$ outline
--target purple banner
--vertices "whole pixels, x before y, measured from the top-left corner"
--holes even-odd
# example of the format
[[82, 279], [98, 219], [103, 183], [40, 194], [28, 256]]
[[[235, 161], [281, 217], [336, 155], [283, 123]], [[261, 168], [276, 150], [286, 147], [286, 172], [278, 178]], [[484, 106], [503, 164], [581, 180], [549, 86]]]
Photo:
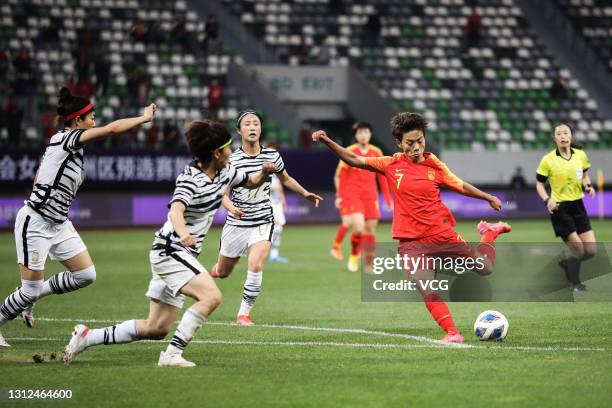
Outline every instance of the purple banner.
[[[157, 226], [166, 222], [170, 195], [108, 194], [98, 194], [82, 193], [75, 200], [69, 214], [70, 218], [76, 226], [105, 227], [148, 226]], [[534, 191], [494, 191], [490, 192], [502, 200], [503, 209], [500, 213], [494, 213], [487, 203], [450, 192], [442, 192], [443, 200], [457, 218], [485, 218], [495, 214], [497, 218], [548, 217], [545, 207]], [[287, 222], [299, 224], [316, 223], [336, 223], [341, 219], [334, 205], [334, 195], [330, 193], [322, 194], [325, 199], [317, 209], [311, 203], [292, 193], [286, 195], [288, 206], [286, 213]], [[0, 228], [12, 228], [16, 214], [23, 205], [24, 197], [2, 197], [0, 201]], [[590, 217], [599, 217], [599, 197], [585, 197], [584, 202]], [[604, 217], [612, 217], [612, 192], [604, 192], [602, 206]], [[214, 218], [214, 223], [219, 224], [224, 222], [226, 213], [225, 209], [221, 207]], [[381, 198], [381, 219], [387, 221], [392, 219], [392, 215], [386, 208]]]

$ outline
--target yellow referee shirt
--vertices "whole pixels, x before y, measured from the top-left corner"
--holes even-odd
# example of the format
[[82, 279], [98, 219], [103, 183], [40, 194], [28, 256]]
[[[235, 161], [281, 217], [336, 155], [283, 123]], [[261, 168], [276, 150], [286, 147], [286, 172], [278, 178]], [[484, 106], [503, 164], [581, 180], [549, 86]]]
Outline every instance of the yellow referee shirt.
[[582, 199], [584, 197], [582, 184], [583, 174], [588, 170], [591, 165], [586, 154], [583, 150], [571, 148], [571, 156], [569, 160], [562, 157], [558, 149], [554, 150], [543, 157], [536, 171], [538, 181], [545, 182], [548, 178], [552, 191], [552, 199], [557, 203]]

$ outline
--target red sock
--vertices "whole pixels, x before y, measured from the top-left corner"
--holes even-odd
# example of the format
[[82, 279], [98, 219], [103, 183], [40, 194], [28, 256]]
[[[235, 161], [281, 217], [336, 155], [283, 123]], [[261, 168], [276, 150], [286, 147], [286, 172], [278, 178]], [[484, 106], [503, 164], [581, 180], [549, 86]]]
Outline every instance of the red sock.
[[478, 251], [483, 255], [487, 257], [493, 264], [495, 261], [496, 255], [496, 251], [494, 243], [489, 243], [481, 241], [482, 243], [478, 245]]
[[376, 249], [376, 236], [371, 234], [362, 234], [362, 248], [366, 255], [366, 259], [365, 260], [367, 266], [372, 264]]
[[351, 236], [351, 255], [359, 255], [359, 254], [361, 250], [362, 234], [360, 233], [353, 233]]
[[458, 333], [457, 329], [452, 318], [452, 315], [449, 310], [446, 304], [439, 295], [434, 293], [424, 296], [424, 302], [426, 307], [434, 319], [438, 324], [445, 332], [449, 334], [453, 334]]
[[338, 227], [338, 228], [336, 237], [334, 243], [334, 247], [339, 247], [341, 244], [347, 232], [348, 228], [348, 227], [342, 224]]

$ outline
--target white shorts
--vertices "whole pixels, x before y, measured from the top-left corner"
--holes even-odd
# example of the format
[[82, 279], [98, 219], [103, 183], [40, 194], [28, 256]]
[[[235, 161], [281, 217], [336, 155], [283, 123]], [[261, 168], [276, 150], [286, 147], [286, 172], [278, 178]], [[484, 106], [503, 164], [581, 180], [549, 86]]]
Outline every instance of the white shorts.
[[16, 217], [14, 230], [17, 254], [17, 262], [32, 270], [44, 270], [47, 256], [50, 255], [52, 260], [64, 261], [70, 259], [87, 249], [83, 241], [70, 220], [58, 224], [45, 219], [31, 208], [26, 205], [19, 210]]
[[152, 278], [145, 296], [161, 301], [160, 302], [179, 308], [182, 308], [186, 296], [179, 293], [179, 290], [198, 274], [207, 272], [206, 270], [194, 256], [184, 251], [177, 251], [170, 254], [166, 254], [161, 250], [150, 250], [150, 261], [152, 273]]
[[273, 223], [265, 224], [253, 227], [239, 227], [225, 224], [222, 231], [220, 247], [220, 254], [229, 258], [237, 258], [246, 255], [249, 247], [258, 242], [265, 241], [272, 241]]
[[272, 206], [274, 220], [274, 224], [279, 226], [283, 226], [286, 224], [286, 220], [282, 203], [273, 203]]

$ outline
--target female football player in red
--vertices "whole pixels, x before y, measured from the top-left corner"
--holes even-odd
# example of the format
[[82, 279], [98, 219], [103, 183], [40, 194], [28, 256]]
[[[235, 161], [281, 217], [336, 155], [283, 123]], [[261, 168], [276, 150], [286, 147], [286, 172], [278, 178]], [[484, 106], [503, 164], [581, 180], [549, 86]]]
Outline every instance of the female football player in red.
[[[417, 114], [405, 112], [394, 116], [391, 121], [391, 130], [397, 146], [403, 151], [394, 155], [375, 158], [367, 158], [361, 157], [333, 142], [324, 131], [320, 130], [313, 133], [313, 140], [321, 142], [329, 148], [342, 160], [350, 166], [384, 174], [390, 189], [394, 196], [394, 214], [392, 230], [393, 238], [399, 241], [398, 251], [400, 255], [417, 256], [424, 253], [428, 256], [438, 256], [441, 252], [455, 256], [477, 257], [484, 261], [484, 268], [476, 271], [482, 275], [492, 273], [495, 256], [494, 241], [500, 234], [510, 232], [512, 228], [505, 222], [494, 223], [480, 222], [477, 227], [481, 237], [481, 243], [476, 249], [469, 246], [452, 228], [456, 223], [450, 211], [443, 203], [440, 196], [440, 186], [445, 186], [463, 195], [487, 201], [494, 210], [499, 211], [502, 205], [498, 198], [482, 191], [458, 178], [434, 155], [425, 151], [425, 131], [428, 124], [423, 117]], [[446, 333], [441, 343], [463, 342], [464, 338], [457, 329], [448, 308], [439, 295], [433, 290], [423, 289], [417, 285], [424, 299], [425, 305], [432, 316]], [[433, 279], [435, 271], [425, 269], [417, 271], [410, 271], [410, 279], [419, 282]]]
[[[380, 215], [377, 181], [380, 186], [387, 208], [391, 210], [392, 206], [387, 184], [383, 175], [374, 173], [350, 166], [340, 160], [334, 178], [334, 183], [336, 187], [336, 206], [339, 210], [342, 220], [331, 249], [331, 255], [338, 260], [342, 260], [341, 243], [348, 229], [352, 229], [351, 240], [351, 251], [348, 262], [348, 270], [355, 273], [358, 269], [361, 250], [365, 252], [366, 263], [369, 263], [375, 251], [376, 239], [376, 229]], [[369, 143], [372, 136], [371, 124], [365, 122], [358, 122], [353, 125], [353, 132], [357, 143], [346, 148], [360, 157], [383, 157], [382, 151], [377, 147]]]

